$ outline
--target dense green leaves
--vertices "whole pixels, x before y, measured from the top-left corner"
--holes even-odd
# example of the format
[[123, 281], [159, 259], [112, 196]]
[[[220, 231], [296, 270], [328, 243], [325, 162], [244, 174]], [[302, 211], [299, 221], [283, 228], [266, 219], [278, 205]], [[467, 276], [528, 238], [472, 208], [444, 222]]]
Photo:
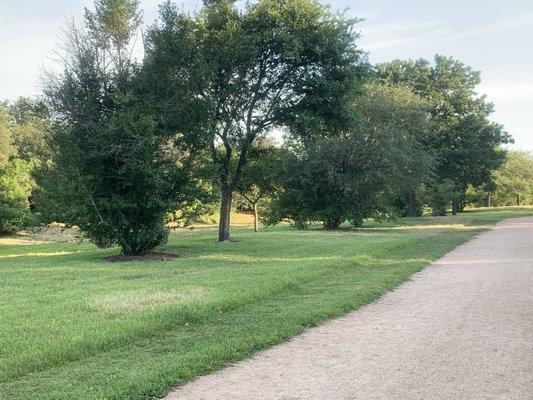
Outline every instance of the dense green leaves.
[[164, 85], [165, 98], [156, 110], [160, 113], [158, 119], [169, 133], [182, 133], [188, 141], [209, 146], [213, 162], [217, 166], [221, 197], [219, 240], [229, 241], [229, 218], [233, 193], [239, 185], [245, 170], [249, 152], [256, 140], [264, 136], [274, 127], [303, 126], [302, 121], [342, 124], [338, 117], [344, 99], [350, 96], [362, 75], [359, 50], [355, 46], [355, 34], [352, 29], [354, 21], [330, 13], [326, 8], [311, 0], [261, 0], [247, 5], [240, 11], [232, 1], [222, 0], [214, 2], [207, 2], [197, 15], [185, 15], [169, 4], [162, 7], [159, 23], [153, 26], [147, 36], [146, 61], [147, 78], [153, 81], [146, 87], [158, 88]]
[[329, 136], [302, 141], [292, 149], [293, 153], [286, 158], [286, 166], [281, 174], [283, 189], [278, 199], [272, 205], [271, 220], [290, 219], [296, 226], [305, 227], [311, 220], [321, 220], [327, 229], [338, 229], [341, 223], [348, 221], [359, 227], [364, 218], [371, 216], [380, 218], [395, 215], [393, 199], [417, 191], [422, 184], [430, 179], [433, 158], [424, 148], [422, 142], [428, 131], [427, 103], [405, 87], [374, 84], [365, 86], [365, 93], [358, 99], [352, 112], [360, 115], [360, 123], [354, 126], [346, 133], [338, 134], [331, 132]]
[[167, 230], [164, 224], [166, 212], [174, 210], [182, 196], [185, 179], [182, 155], [165, 149], [166, 140], [158, 134], [152, 118], [144, 104], [139, 88], [136, 68], [130, 60], [125, 58], [128, 41], [133, 36], [138, 17], [134, 0], [98, 1], [95, 13], [86, 12], [87, 30], [72, 28], [67, 39], [70, 46], [67, 50], [64, 73], [50, 80], [46, 92], [55, 114], [56, 123], [50, 145], [52, 158], [43, 168], [40, 175], [41, 190], [39, 196], [41, 208], [50, 219], [78, 226], [83, 234], [101, 248], [117, 243], [124, 254], [144, 254], [166, 241]]
[[406, 85], [429, 102], [434, 134], [427, 136], [426, 145], [432, 149], [437, 159], [436, 170], [437, 186], [449, 179], [454, 185], [457, 195], [454, 200], [454, 211], [458, 211], [460, 201], [464, 200], [467, 187], [472, 185], [477, 187], [490, 184], [491, 178], [491, 171], [495, 169], [504, 161], [505, 153], [500, 146], [511, 141], [510, 136], [504, 131], [502, 126], [489, 121], [488, 117], [493, 109], [492, 104], [486, 102], [485, 98], [476, 94], [476, 88], [480, 81], [480, 73], [453, 58], [436, 55], [433, 63], [426, 60], [408, 61], [399, 60], [376, 66], [376, 77], [386, 82], [401, 83]]
[[39, 219], [37, 215], [31, 211], [31, 201], [35, 183], [31, 173], [39, 162], [38, 157], [43, 154], [44, 140], [48, 126], [48, 114], [46, 108], [42, 103], [24, 98], [21, 98], [12, 104], [5, 103], [0, 105], [0, 234], [12, 233], [38, 224]]
[[492, 195], [492, 205], [529, 205], [533, 204], [533, 156], [531, 153], [522, 151], [510, 151], [507, 155], [506, 160], [502, 166], [494, 172], [494, 189]]

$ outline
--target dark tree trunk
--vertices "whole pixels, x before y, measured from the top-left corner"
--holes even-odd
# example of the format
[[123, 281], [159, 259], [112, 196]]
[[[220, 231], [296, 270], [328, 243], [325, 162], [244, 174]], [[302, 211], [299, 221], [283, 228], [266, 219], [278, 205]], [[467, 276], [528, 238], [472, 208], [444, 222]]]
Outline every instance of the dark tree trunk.
[[329, 218], [324, 221], [324, 228], [327, 230], [336, 230], [340, 229], [340, 226], [342, 222], [342, 220], [338, 218]]
[[227, 184], [222, 184], [221, 189], [221, 201], [220, 212], [219, 229], [219, 233], [218, 238], [219, 242], [228, 242], [230, 239], [230, 222], [231, 208], [233, 189]]
[[258, 217], [257, 202], [256, 202], [252, 203], [252, 204], [254, 219], [254, 231], [257, 232], [258, 232]]
[[457, 215], [459, 207], [458, 203], [458, 199], [453, 199], [452, 202], [452, 215]]
[[409, 205], [408, 210], [408, 216], [411, 217], [416, 217], [417, 215], [416, 199], [416, 195], [414, 191], [410, 191], [408, 195], [408, 201]]
[[516, 194], [516, 200], [517, 206], [520, 206], [520, 195], [518, 194]]

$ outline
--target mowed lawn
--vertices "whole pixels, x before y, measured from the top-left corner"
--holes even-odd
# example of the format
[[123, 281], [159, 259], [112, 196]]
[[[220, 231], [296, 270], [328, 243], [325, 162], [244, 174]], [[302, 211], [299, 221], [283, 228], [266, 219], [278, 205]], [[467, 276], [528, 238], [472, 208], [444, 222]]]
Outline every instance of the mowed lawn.
[[169, 389], [195, 377], [215, 370], [289, 338], [302, 331], [378, 298], [438, 257], [504, 218], [533, 214], [533, 208], [512, 208], [489, 211], [472, 211], [454, 217], [407, 219], [399, 221], [400, 225], [371, 223], [365, 229], [328, 232], [318, 229], [298, 231], [285, 226], [265, 229], [256, 234], [247, 228], [234, 229], [233, 243], [219, 244], [213, 229], [174, 233], [164, 251], [180, 252], [182, 258], [161, 262], [109, 262], [104, 257], [117, 253], [117, 249], [100, 250], [88, 243], [76, 244], [66, 234], [35, 241], [39, 236], [0, 238], [0, 399], [148, 399], [163, 396]]

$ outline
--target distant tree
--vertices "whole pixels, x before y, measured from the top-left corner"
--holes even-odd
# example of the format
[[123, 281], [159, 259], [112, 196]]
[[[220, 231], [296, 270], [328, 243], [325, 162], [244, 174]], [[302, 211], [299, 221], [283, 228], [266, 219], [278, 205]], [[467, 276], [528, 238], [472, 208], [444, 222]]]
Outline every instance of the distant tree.
[[364, 94], [356, 103], [353, 112], [360, 115], [359, 122], [348, 132], [330, 137], [320, 137], [300, 142], [292, 148], [292, 152], [286, 159], [281, 175], [282, 191], [272, 205], [271, 220], [289, 219], [298, 227], [305, 228], [313, 219], [322, 221], [326, 229], [338, 229], [343, 222], [348, 221], [358, 227], [362, 225], [363, 219], [372, 216], [379, 218], [392, 217], [396, 212], [391, 205], [391, 199], [400, 194], [419, 189], [420, 185], [430, 177], [432, 157], [423, 148], [420, 141], [428, 127], [428, 116], [425, 102], [407, 88], [385, 85], [371, 84], [366, 86]]
[[46, 138], [50, 131], [50, 113], [45, 101], [22, 97], [9, 105], [8, 111], [15, 124], [13, 135], [13, 143], [17, 151], [17, 156], [26, 161], [31, 162], [34, 166], [47, 157], [46, 150]]
[[477, 95], [476, 88], [480, 82], [480, 74], [464, 64], [450, 57], [436, 55], [433, 63], [423, 59], [415, 61], [403, 61], [399, 60], [377, 66], [377, 76], [384, 81], [406, 85], [430, 103], [432, 122], [434, 127], [433, 134], [427, 137], [426, 145], [432, 148], [437, 159], [436, 176], [435, 184], [444, 187], [449, 187], [449, 183], [442, 185], [445, 180], [453, 182], [455, 195], [452, 210], [455, 214], [462, 209], [468, 186], [479, 187], [490, 183], [491, 172], [499, 167], [505, 159], [505, 153], [500, 146], [511, 141], [510, 136], [504, 131], [502, 126], [489, 121], [488, 117], [493, 111], [493, 105], [486, 102], [485, 97]]
[[275, 146], [275, 144], [265, 140], [260, 140], [250, 151], [246, 174], [244, 174], [237, 189], [238, 193], [245, 199], [252, 211], [254, 218], [254, 229], [257, 233], [259, 222], [259, 202], [273, 196], [278, 186], [278, 179], [277, 175], [279, 174], [283, 155], [283, 150]]
[[[382, 188], [385, 198], [380, 201], [393, 209], [397, 214], [413, 217], [421, 214], [420, 195], [422, 188], [432, 182], [435, 165], [435, 160], [432, 149], [426, 144], [432, 128], [429, 115], [430, 107], [429, 103], [404, 85], [381, 84], [376, 82], [366, 85], [365, 94], [358, 99], [358, 109], [362, 116], [363, 134], [369, 138], [373, 138], [375, 147], [383, 147], [391, 165], [395, 166], [390, 173], [390, 179], [384, 182], [388, 185]], [[374, 132], [381, 132], [379, 137], [375, 137]]]
[[11, 106], [4, 102], [0, 107], [0, 234], [14, 233], [22, 229], [35, 225], [37, 221], [37, 217], [30, 212], [30, 196], [35, 185], [31, 176], [32, 166], [30, 160], [25, 159], [24, 147], [20, 143], [20, 135], [28, 131], [29, 125], [26, 121], [18, 120], [12, 110]]
[[144, 254], [166, 241], [169, 232], [164, 224], [166, 213], [176, 209], [184, 186], [187, 157], [168, 149], [168, 143], [158, 134], [151, 116], [138, 89], [137, 67], [130, 57], [133, 39], [140, 21], [136, 0], [96, 0], [95, 11], [85, 10], [85, 23], [83, 29], [71, 25], [65, 38], [66, 51], [63, 62], [64, 73], [49, 76], [45, 93], [53, 111], [54, 125], [49, 145], [52, 156], [51, 161], [44, 165], [39, 175], [40, 184], [39, 203], [42, 211], [50, 219], [77, 226], [84, 235], [100, 247], [119, 244], [122, 254]]
[[159, 23], [151, 28], [147, 36], [145, 69], [153, 81], [147, 86], [152, 88], [159, 104], [156, 108], [161, 114], [159, 120], [169, 133], [181, 133], [189, 142], [204, 144], [210, 147], [213, 161], [217, 165], [221, 199], [219, 229], [219, 241], [228, 241], [230, 237], [230, 213], [233, 195], [240, 185], [251, 148], [257, 139], [265, 136], [270, 129], [288, 124], [302, 123], [313, 107], [322, 113], [313, 113], [313, 119], [335, 123], [336, 113], [359, 80], [362, 73], [360, 52], [355, 45], [354, 21], [333, 13], [313, 0], [261, 0], [247, 5], [240, 11], [233, 0], [214, 1], [204, 1], [204, 6], [198, 14], [191, 16], [181, 13], [178, 8], [167, 3], [161, 10]]
[[7, 103], [0, 103], [0, 165], [4, 165], [8, 162], [11, 157], [15, 152], [15, 148], [13, 144], [13, 129], [14, 125], [8, 113]]
[[533, 204], [533, 155], [528, 151], [509, 151], [505, 162], [501, 167], [494, 172], [494, 190], [491, 197], [493, 205], [529, 205]]
[[425, 202], [430, 206], [432, 215], [435, 216], [445, 216], [450, 205], [453, 199], [457, 198], [456, 187], [454, 182], [449, 179], [444, 179], [426, 188], [424, 195]]
[[35, 225], [36, 221], [36, 217], [30, 212], [29, 198], [34, 185], [31, 175], [31, 165], [23, 160], [19, 159], [13, 159], [4, 164], [0, 165], [0, 234], [7, 234], [14, 233], [22, 229]]

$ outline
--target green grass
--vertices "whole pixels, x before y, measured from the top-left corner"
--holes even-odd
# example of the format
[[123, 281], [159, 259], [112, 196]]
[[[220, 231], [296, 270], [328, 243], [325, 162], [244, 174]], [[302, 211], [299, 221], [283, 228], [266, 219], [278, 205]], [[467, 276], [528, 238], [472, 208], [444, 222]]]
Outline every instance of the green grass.
[[[440, 256], [503, 218], [533, 214], [533, 207], [485, 211], [472, 211], [453, 217], [410, 219], [400, 220], [399, 225], [368, 223], [368, 228], [357, 231], [326, 232], [321, 230], [298, 231], [285, 227], [269, 228], [257, 234], [242, 228], [234, 231], [235, 243], [217, 244], [214, 230], [174, 234], [164, 250], [181, 252], [182, 258], [164, 262], [111, 263], [103, 257], [116, 253], [116, 249], [100, 250], [87, 243], [58, 242], [45, 236], [42, 242], [31, 241], [38, 236], [0, 239], [0, 399], [150, 399], [164, 395], [169, 388], [247, 357], [259, 350], [288, 339], [304, 330], [376, 299]], [[63, 241], [69, 236], [57, 235]]]

